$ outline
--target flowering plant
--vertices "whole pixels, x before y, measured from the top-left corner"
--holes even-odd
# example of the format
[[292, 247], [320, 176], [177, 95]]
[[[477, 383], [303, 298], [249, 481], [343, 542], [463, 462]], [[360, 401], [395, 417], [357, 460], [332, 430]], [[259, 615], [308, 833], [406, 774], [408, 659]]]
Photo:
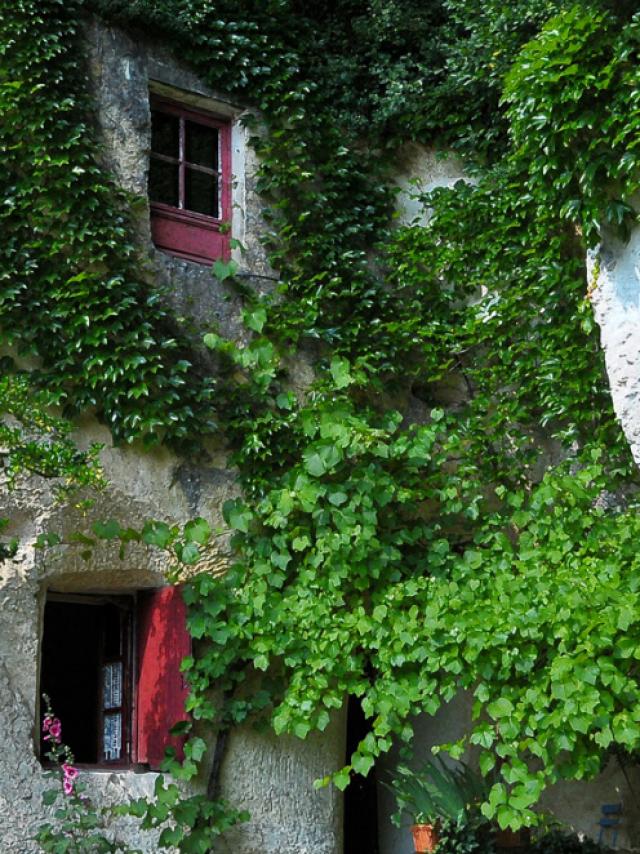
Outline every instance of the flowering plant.
[[34, 837], [42, 851], [60, 854], [138, 854], [135, 850], [116, 840], [110, 840], [104, 835], [105, 825], [104, 810], [98, 810], [84, 793], [85, 786], [80, 780], [72, 751], [62, 740], [62, 725], [60, 719], [54, 715], [48, 695], [43, 695], [46, 710], [43, 718], [42, 729], [44, 741], [48, 743], [47, 757], [54, 767], [46, 775], [57, 784], [43, 793], [43, 801], [46, 806], [56, 806], [54, 814], [55, 824], [48, 822], [41, 825]]
[[74, 794], [75, 782], [78, 777], [78, 769], [73, 766], [74, 758], [69, 747], [61, 742], [61, 734], [62, 730], [60, 720], [54, 716], [51, 710], [48, 697], [44, 695], [47, 708], [43, 721], [42, 728], [44, 735], [44, 740], [49, 742], [50, 748], [47, 755], [50, 760], [57, 763], [62, 774], [62, 788], [65, 795], [69, 796]]

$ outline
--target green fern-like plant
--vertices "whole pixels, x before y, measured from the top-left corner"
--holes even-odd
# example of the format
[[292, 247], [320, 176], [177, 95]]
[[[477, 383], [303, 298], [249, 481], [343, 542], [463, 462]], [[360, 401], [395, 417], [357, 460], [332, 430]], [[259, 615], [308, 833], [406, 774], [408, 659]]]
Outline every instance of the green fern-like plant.
[[451, 767], [438, 757], [435, 761], [427, 761], [416, 770], [402, 764], [396, 768], [393, 779], [389, 787], [396, 797], [398, 810], [392, 817], [392, 821], [399, 827], [403, 814], [408, 813], [414, 822], [432, 824], [444, 820], [460, 824], [469, 823], [486, 793], [486, 788], [481, 777], [466, 765], [461, 763]]

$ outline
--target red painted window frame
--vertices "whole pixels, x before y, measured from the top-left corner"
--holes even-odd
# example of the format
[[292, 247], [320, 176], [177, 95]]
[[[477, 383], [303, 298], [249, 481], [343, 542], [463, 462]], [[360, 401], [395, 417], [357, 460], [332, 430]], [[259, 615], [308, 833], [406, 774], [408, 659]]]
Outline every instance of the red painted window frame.
[[[230, 121], [210, 113], [194, 109], [164, 97], [151, 95], [150, 106], [152, 110], [174, 116], [179, 119], [179, 154], [177, 161], [179, 168], [179, 206], [175, 207], [164, 203], [150, 201], [152, 239], [156, 247], [178, 257], [208, 265], [219, 259], [228, 261], [230, 257], [230, 230], [232, 203], [231, 196], [231, 126]], [[215, 217], [184, 209], [185, 189], [184, 175], [186, 167], [190, 165], [185, 157], [185, 124], [187, 120], [197, 124], [217, 128], [219, 135], [219, 167], [218, 174], [220, 201], [219, 208], [220, 217]], [[155, 155], [150, 150], [150, 159]]]

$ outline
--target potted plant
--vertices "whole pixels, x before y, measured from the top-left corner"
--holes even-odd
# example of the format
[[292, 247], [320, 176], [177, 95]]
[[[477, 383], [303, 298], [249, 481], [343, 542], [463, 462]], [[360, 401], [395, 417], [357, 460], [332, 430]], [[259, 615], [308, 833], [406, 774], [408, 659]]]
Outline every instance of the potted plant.
[[413, 820], [412, 829], [415, 849], [418, 854], [427, 854], [437, 850], [443, 828], [468, 824], [476, 819], [478, 806], [484, 794], [484, 785], [481, 779], [465, 765], [461, 764], [450, 768], [440, 759], [436, 762], [428, 761], [415, 770], [405, 765], [398, 766], [389, 787], [395, 796], [398, 810], [391, 818], [398, 827], [403, 814], [409, 814]]

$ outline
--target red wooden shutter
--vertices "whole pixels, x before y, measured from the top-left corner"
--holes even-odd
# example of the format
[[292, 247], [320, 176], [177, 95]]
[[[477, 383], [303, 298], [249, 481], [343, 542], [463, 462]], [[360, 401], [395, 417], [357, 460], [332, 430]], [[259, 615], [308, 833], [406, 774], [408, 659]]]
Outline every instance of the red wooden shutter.
[[152, 770], [158, 770], [164, 757], [165, 747], [172, 746], [176, 748], [179, 758], [183, 758], [182, 749], [183, 738], [168, 735], [170, 728], [188, 717], [183, 707], [189, 689], [180, 670], [181, 661], [191, 653], [191, 639], [186, 627], [186, 607], [179, 587], [172, 586], [139, 594], [138, 628], [137, 742], [136, 762], [148, 764]]

